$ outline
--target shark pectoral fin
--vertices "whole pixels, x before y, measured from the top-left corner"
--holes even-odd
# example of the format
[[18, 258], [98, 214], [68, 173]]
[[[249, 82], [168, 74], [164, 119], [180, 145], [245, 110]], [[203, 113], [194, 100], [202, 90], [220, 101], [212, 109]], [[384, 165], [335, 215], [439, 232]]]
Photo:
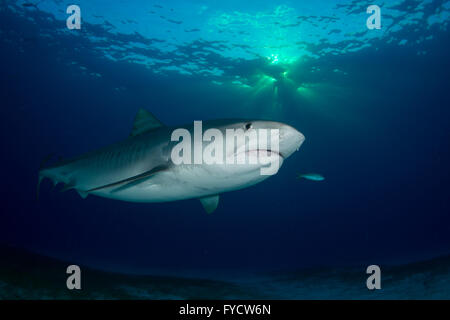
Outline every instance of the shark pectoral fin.
[[199, 199], [205, 210], [208, 214], [209, 214], [216, 210], [217, 207], [219, 202], [219, 195], [214, 195], [212, 196], [205, 197], [199, 198]]
[[118, 187], [110, 191], [112, 193], [116, 193], [127, 189], [138, 185], [143, 183], [143, 182], [147, 181], [156, 175], [153, 173], [149, 175], [148, 176], [125, 183]]
[[128, 188], [129, 187], [134, 186], [144, 181], [153, 175], [162, 171], [164, 171], [169, 167], [166, 165], [160, 165], [148, 171], [126, 179], [115, 182], [105, 185], [91, 189], [86, 191], [87, 193], [104, 189], [112, 188], [113, 187], [118, 187], [113, 190], [110, 192], [115, 192], [123, 190]]
[[164, 127], [164, 124], [157, 119], [153, 114], [148, 111], [144, 109], [139, 109], [139, 110], [135, 117], [133, 125], [132, 131], [129, 136], [135, 136], [148, 131], [156, 129], [162, 127]]
[[81, 190], [76, 189], [76, 190], [80, 196], [84, 199], [88, 196], [88, 192]]

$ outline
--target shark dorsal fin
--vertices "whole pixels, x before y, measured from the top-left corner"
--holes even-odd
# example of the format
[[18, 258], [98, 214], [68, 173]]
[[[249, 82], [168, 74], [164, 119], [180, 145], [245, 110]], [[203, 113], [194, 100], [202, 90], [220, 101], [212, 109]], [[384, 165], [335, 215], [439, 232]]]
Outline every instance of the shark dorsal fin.
[[136, 115], [134, 121], [132, 130], [130, 134], [130, 136], [135, 136], [151, 130], [153, 130], [164, 126], [153, 114], [146, 110], [141, 108]]
[[213, 212], [217, 208], [219, 201], [219, 195], [212, 195], [214, 196], [210, 196], [199, 198], [199, 199], [205, 210], [208, 214]]

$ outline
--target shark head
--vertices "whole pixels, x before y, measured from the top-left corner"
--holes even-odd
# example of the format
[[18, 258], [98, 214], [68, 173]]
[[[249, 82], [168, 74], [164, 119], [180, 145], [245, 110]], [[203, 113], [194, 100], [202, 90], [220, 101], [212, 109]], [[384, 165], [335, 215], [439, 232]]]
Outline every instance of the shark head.
[[[286, 159], [299, 149], [305, 139], [304, 135], [291, 126], [280, 122], [259, 120], [212, 120], [201, 122], [194, 122], [193, 126], [183, 129], [189, 138], [183, 139], [183, 144], [187, 141], [193, 141], [192, 145], [184, 146], [182, 154], [186, 155], [189, 163], [184, 163], [174, 158], [176, 177], [180, 185], [186, 186], [188, 181], [194, 186], [198, 186], [200, 190], [195, 191], [215, 194], [245, 188], [262, 181], [272, 175], [276, 174]], [[173, 145], [172, 155], [178, 156], [181, 143], [177, 146]]]
[[[298, 151], [305, 139], [305, 136], [293, 127], [289, 125], [280, 122], [268, 121], [255, 121], [253, 122], [248, 122], [244, 125], [248, 127], [250, 123], [250, 125], [257, 130], [260, 129], [273, 130], [277, 131], [279, 135], [278, 139], [279, 139], [278, 153], [282, 159], [285, 159], [292, 155], [296, 151]], [[271, 138], [271, 142], [273, 141]]]
[[[211, 128], [217, 128], [221, 133], [224, 138], [224, 152], [227, 157], [237, 157], [245, 155], [248, 159], [254, 157], [258, 157], [260, 164], [265, 164], [277, 160], [282, 161], [286, 159], [299, 149], [305, 139], [304, 135], [291, 126], [280, 122], [260, 120], [221, 120], [219, 121], [209, 121], [203, 129], [204, 132]], [[234, 144], [234, 148], [227, 148], [226, 144], [230, 142]]]

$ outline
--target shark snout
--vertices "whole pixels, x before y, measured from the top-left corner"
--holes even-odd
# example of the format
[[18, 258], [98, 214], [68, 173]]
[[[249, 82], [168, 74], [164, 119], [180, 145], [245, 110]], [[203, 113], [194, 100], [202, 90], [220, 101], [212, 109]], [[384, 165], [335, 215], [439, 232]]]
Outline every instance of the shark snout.
[[285, 158], [289, 157], [293, 152], [298, 151], [305, 139], [305, 136], [300, 132], [291, 126], [283, 124], [280, 129], [280, 154]]

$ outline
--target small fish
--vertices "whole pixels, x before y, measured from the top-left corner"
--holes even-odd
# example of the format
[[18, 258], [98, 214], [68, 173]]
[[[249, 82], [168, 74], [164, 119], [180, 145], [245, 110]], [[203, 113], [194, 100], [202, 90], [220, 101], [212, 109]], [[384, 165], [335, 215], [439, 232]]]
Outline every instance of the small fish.
[[321, 175], [316, 173], [308, 173], [306, 174], [302, 174], [298, 175], [298, 179], [302, 179], [302, 178], [313, 181], [322, 181], [326, 179]]

